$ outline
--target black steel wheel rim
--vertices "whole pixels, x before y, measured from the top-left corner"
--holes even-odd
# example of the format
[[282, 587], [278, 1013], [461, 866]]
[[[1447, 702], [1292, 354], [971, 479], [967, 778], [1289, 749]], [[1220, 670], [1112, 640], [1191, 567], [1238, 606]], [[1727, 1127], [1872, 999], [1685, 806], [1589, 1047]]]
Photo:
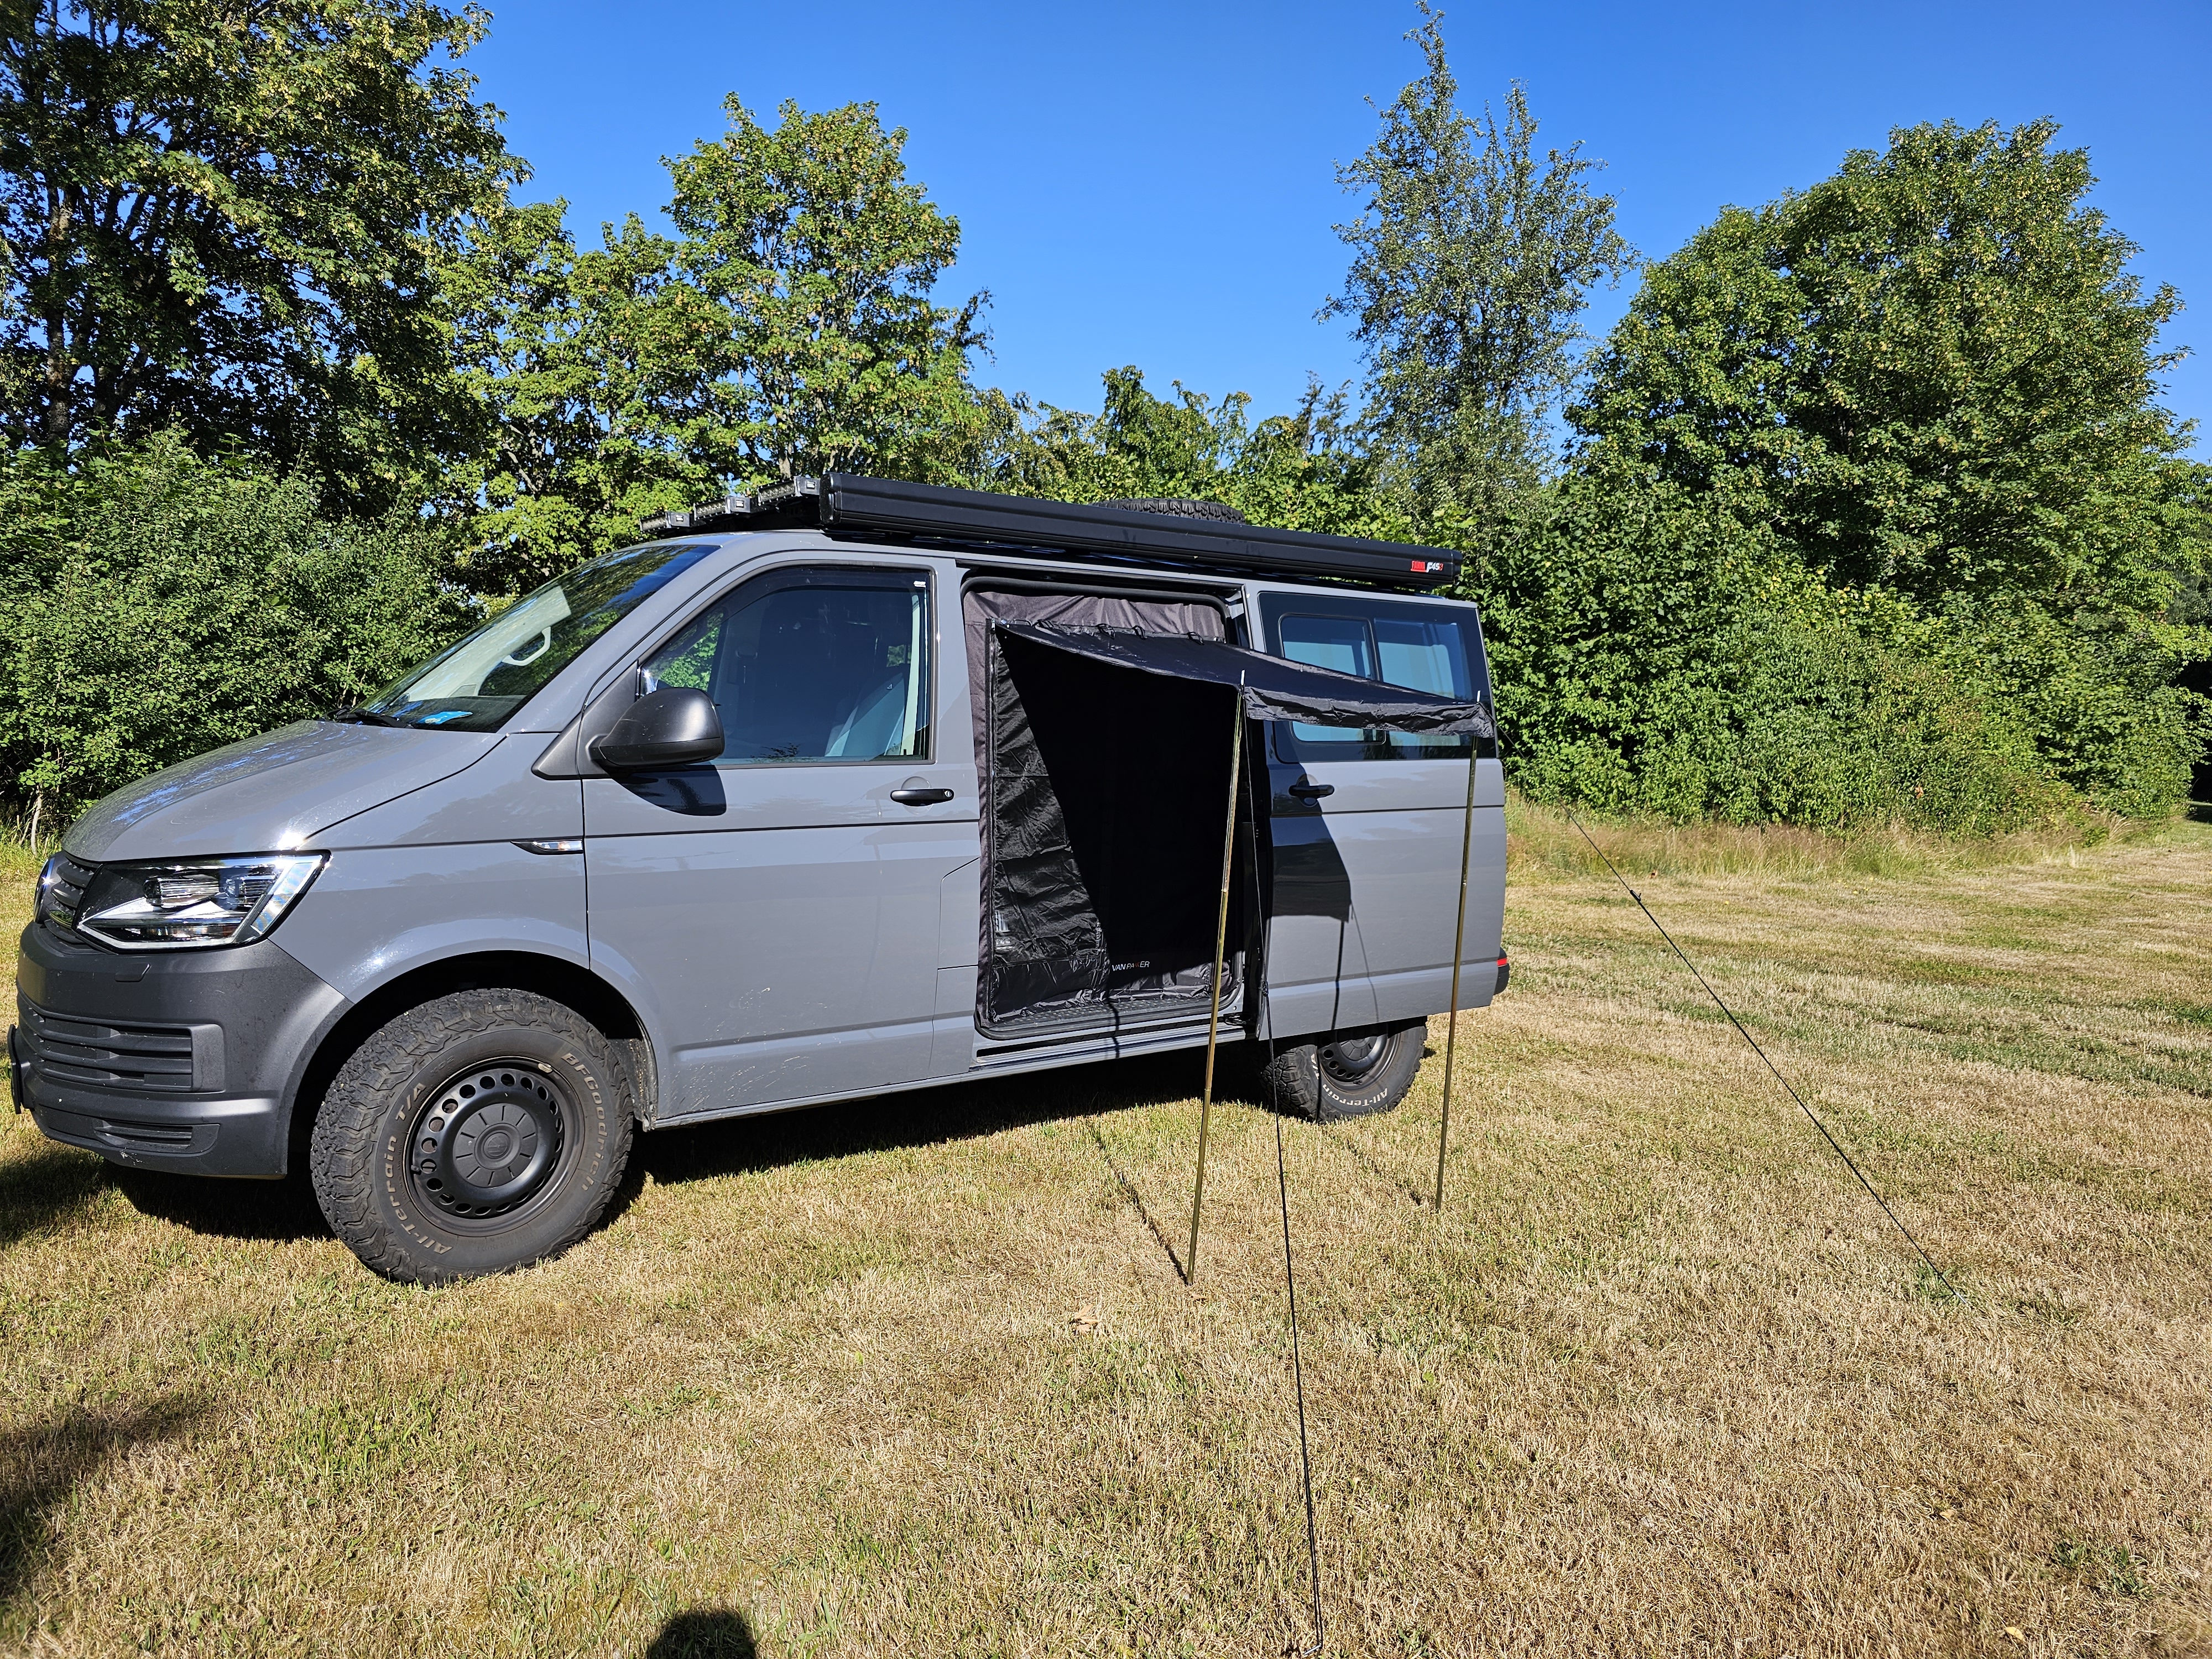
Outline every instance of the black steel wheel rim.
[[1380, 1034], [1347, 1039], [1322, 1047], [1321, 1056], [1322, 1066], [1331, 1079], [1340, 1085], [1356, 1086], [1368, 1081], [1382, 1068], [1389, 1051], [1389, 1036]]
[[573, 1103], [555, 1077], [535, 1061], [510, 1058], [480, 1063], [457, 1073], [430, 1096], [410, 1131], [410, 1180], [416, 1199], [447, 1227], [461, 1231], [499, 1231], [517, 1224], [557, 1182], [577, 1118]]

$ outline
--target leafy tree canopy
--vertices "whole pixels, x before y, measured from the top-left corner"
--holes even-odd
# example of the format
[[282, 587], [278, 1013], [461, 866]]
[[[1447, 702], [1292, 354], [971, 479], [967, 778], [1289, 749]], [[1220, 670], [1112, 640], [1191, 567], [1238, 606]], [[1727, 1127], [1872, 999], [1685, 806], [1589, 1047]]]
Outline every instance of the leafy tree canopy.
[[1622, 467], [1577, 469], [1545, 492], [1476, 575], [1514, 782], [1528, 793], [1617, 811], [1747, 822], [1780, 820], [1839, 828], [1897, 817], [1943, 830], [1990, 833], [2046, 815], [2069, 797], [2056, 785], [2005, 688], [1958, 653], [1952, 635], [1896, 605], [1844, 605], [1711, 501]]
[[701, 361], [721, 337], [714, 307], [678, 273], [676, 241], [650, 231], [636, 216], [602, 229], [601, 246], [580, 252], [562, 224], [564, 204], [554, 202], [494, 214], [476, 228], [441, 278], [453, 312], [460, 375], [486, 411], [490, 437], [481, 452], [447, 473], [443, 500], [447, 512], [471, 523], [472, 545], [464, 556], [465, 578], [481, 592], [516, 592], [533, 586], [591, 556], [633, 541], [641, 517], [712, 497], [732, 487], [714, 465], [713, 377]]
[[456, 61], [483, 34], [486, 13], [412, 0], [10, 0], [0, 53], [0, 230], [7, 259], [0, 299], [0, 416], [11, 439], [56, 450], [174, 428], [205, 453], [233, 446], [313, 470], [339, 498], [380, 507], [473, 441], [475, 411], [454, 384], [432, 268], [439, 242], [498, 201], [520, 169]]
[[1173, 397], [1159, 398], [1145, 386], [1142, 372], [1132, 365], [1104, 374], [1101, 410], [1096, 415], [1003, 398], [991, 409], [999, 428], [978, 484], [986, 489], [1078, 502], [1166, 497], [1212, 501], [1238, 508], [1251, 522], [1291, 529], [1406, 541], [1413, 531], [1398, 501], [1380, 488], [1376, 464], [1347, 433], [1346, 396], [1310, 383], [1297, 412], [1250, 422], [1249, 394], [1231, 393], [1218, 400], [1173, 382]]
[[1614, 228], [1614, 198], [1590, 191], [1587, 178], [1602, 164], [1581, 155], [1579, 144], [1535, 156], [1536, 122], [1518, 82], [1508, 88], [1504, 118], [1462, 112], [1437, 14], [1422, 0], [1423, 25], [1413, 33], [1428, 67], [1384, 112], [1376, 143], [1339, 173], [1344, 188], [1364, 196], [1362, 216], [1337, 230], [1354, 252], [1343, 292], [1325, 303], [1320, 315], [1351, 317], [1369, 364], [1364, 434], [1389, 459], [1395, 479], [1427, 525], [1486, 524], [1498, 514], [1501, 492], [1526, 489], [1541, 474], [1542, 421], [1581, 366], [1579, 317], [1593, 284], [1615, 282], [1636, 256]]
[[968, 377], [968, 354], [985, 343], [979, 320], [988, 295], [978, 293], [954, 309], [934, 304], [931, 292], [957, 255], [960, 226], [905, 176], [903, 129], [884, 130], [872, 102], [811, 114], [786, 101], [773, 130], [762, 125], [734, 94], [726, 100], [726, 134], [668, 162], [676, 191], [669, 210], [684, 238], [677, 262], [683, 277], [712, 304], [719, 331], [711, 358], [714, 462], [729, 477], [755, 479], [872, 466], [893, 477], [924, 479], [957, 469], [971, 455], [984, 428]]
[[2170, 288], [2148, 292], [2125, 267], [2136, 249], [2084, 200], [2094, 184], [2085, 152], [2055, 149], [2056, 125], [2040, 120], [2014, 128], [1922, 125], [1893, 132], [1887, 152], [1854, 151], [1834, 177], [1755, 210], [1729, 209], [1673, 258], [1652, 266], [1570, 419], [1607, 448], [1777, 534], [1833, 585], [1887, 587], [1926, 603], [2013, 592], [2063, 607], [2093, 599], [2146, 613], [2163, 611], [2178, 563], [2161, 505], [2176, 489], [2166, 462], [2185, 434], [2156, 403], [2159, 329], [2179, 306]]
[[0, 636], [0, 768], [26, 816], [42, 808], [54, 828], [75, 808], [151, 770], [363, 697], [435, 652], [481, 613], [447, 580], [445, 539], [436, 526], [404, 511], [379, 520], [329, 518], [319, 509], [316, 480], [258, 473], [235, 463], [201, 461], [166, 435], [137, 447], [113, 447], [70, 468], [34, 450], [0, 461], [0, 603], [10, 622]]
[[1005, 415], [969, 383], [970, 355], [983, 344], [981, 294], [951, 309], [930, 296], [957, 252], [959, 226], [904, 174], [902, 130], [884, 131], [872, 104], [811, 114], [787, 103], [772, 131], [731, 97], [726, 134], [669, 161], [676, 237], [654, 233], [636, 216], [602, 228], [601, 246], [580, 252], [563, 228], [558, 203], [495, 212], [475, 228], [443, 271], [465, 380], [488, 410], [493, 434], [480, 459], [449, 475], [447, 495], [456, 512], [484, 503], [470, 579], [493, 588], [530, 585], [589, 555], [631, 540], [641, 516], [799, 473], [845, 470], [931, 482], [970, 482]]

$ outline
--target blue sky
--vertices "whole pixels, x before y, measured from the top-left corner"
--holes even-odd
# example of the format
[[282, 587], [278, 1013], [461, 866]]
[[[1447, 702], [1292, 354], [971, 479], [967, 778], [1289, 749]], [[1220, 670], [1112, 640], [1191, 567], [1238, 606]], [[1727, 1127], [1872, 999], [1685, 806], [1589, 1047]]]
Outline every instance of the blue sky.
[[[994, 356], [978, 378], [1065, 405], [1095, 409], [1100, 371], [1125, 363], [1209, 392], [1249, 391], [1262, 415], [1290, 406], [1313, 371], [1333, 384], [1360, 369], [1342, 323], [1314, 320], [1346, 264], [1332, 228], [1354, 211], [1334, 171], [1370, 142], [1379, 105], [1419, 73], [1412, 4], [1215, 3], [752, 3], [750, 0], [509, 0], [470, 64], [537, 174], [526, 195], [568, 198], [579, 237], [633, 209], [653, 216], [668, 194], [659, 158], [721, 131], [724, 94], [765, 112], [787, 98], [809, 109], [870, 99], [908, 133], [908, 169], [963, 225], [963, 256], [948, 289], [990, 290]], [[1623, 232], [1650, 258], [1672, 252], [1725, 204], [1755, 204], [1832, 173], [1848, 148], [1880, 146], [1891, 126], [1948, 117], [2008, 125], [2047, 113], [2092, 155], [2099, 204], [2141, 248], [2136, 270], [2192, 301], [2165, 337], [2195, 352], [2170, 375], [2167, 405], [2212, 430], [2212, 228], [2204, 169], [2212, 149], [2212, 8], [2203, 4], [1632, 5], [1604, 0], [1580, 6], [1448, 5], [1444, 28], [1464, 97], [1476, 102], [1522, 79], [1547, 141], [1603, 158]], [[1590, 325], [1600, 331], [1626, 303], [1627, 288], [1595, 296]]]

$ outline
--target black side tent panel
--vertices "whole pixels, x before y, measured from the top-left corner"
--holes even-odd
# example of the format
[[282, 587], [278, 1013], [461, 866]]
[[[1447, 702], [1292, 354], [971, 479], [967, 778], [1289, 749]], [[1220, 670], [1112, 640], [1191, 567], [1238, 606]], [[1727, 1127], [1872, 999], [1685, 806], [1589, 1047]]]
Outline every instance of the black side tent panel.
[[[1078, 658], [1000, 631], [994, 621], [1124, 629], [1221, 641], [1223, 617], [1205, 602], [977, 589], [964, 595], [963, 615], [985, 781], [978, 1026], [993, 1037], [1203, 1016], [1207, 1004], [1220, 883], [1221, 830], [1229, 787], [1227, 740], [1236, 699], [1221, 689]], [[1224, 989], [1224, 1012], [1237, 1006], [1246, 904], [1240, 891], [1232, 909], [1231, 971]]]

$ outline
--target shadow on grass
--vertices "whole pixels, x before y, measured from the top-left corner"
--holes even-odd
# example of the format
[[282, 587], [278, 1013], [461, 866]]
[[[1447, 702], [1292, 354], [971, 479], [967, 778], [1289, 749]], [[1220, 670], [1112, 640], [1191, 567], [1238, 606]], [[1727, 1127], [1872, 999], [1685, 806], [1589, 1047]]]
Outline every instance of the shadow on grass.
[[118, 1415], [94, 1414], [76, 1405], [63, 1408], [43, 1421], [0, 1435], [0, 1600], [11, 1600], [21, 1591], [57, 1538], [52, 1516], [79, 1486], [112, 1460], [127, 1455], [134, 1446], [177, 1437], [205, 1413], [205, 1403], [194, 1397], [173, 1395], [141, 1409]]
[[185, 1227], [198, 1234], [235, 1240], [289, 1243], [331, 1236], [307, 1179], [300, 1174], [280, 1180], [224, 1179], [112, 1167], [106, 1171], [107, 1179], [141, 1214]]
[[1190, 1275], [1181, 1255], [1148, 1207], [1139, 1188], [1115, 1157], [1094, 1117], [1087, 1126], [1090, 1135], [1121, 1191], [1168, 1258], [1179, 1279], [1188, 1285]]
[[[670, 1128], [644, 1137], [608, 1218], [625, 1209], [649, 1171], [657, 1182], [675, 1182], [879, 1151], [938, 1145], [1048, 1121], [1091, 1119], [1089, 1133], [1117, 1184], [1181, 1278], [1188, 1278], [1181, 1255], [1133, 1180], [1109, 1150], [1096, 1120], [1106, 1114], [1198, 1097], [1203, 1086], [1204, 1050], [1194, 1049], [878, 1097], [858, 1102], [727, 1120], [690, 1128]], [[1216, 1100], [1253, 1101], [1257, 1093], [1237, 1066], [1217, 1071]]]
[[107, 1167], [96, 1155], [48, 1143], [29, 1156], [0, 1166], [0, 1249], [53, 1226], [89, 1205], [105, 1187]]
[[1370, 1152], [1348, 1137], [1342, 1129], [1346, 1120], [1316, 1125], [1320, 1135], [1347, 1154], [1380, 1184], [1403, 1194], [1416, 1206], [1427, 1206], [1432, 1202], [1433, 1188], [1425, 1190], [1414, 1177], [1401, 1170], [1390, 1169], [1379, 1162]]
[[[945, 1144], [1047, 1121], [1075, 1120], [1195, 1097], [1203, 1085], [1204, 1050], [1189, 1050], [873, 1097], [848, 1103], [666, 1128], [638, 1138], [625, 1180], [605, 1220], [618, 1216], [641, 1188], [646, 1174], [664, 1185], [889, 1150]], [[225, 1180], [119, 1168], [57, 1147], [0, 1171], [0, 1245], [52, 1222], [112, 1184], [138, 1212], [212, 1237], [284, 1243], [331, 1236], [304, 1175], [276, 1181]], [[1107, 1154], [1109, 1168], [1181, 1274], [1182, 1262], [1128, 1177]], [[1217, 1099], [1249, 1101], [1254, 1094], [1233, 1066], [1218, 1078]]]
[[731, 1609], [696, 1609], [672, 1615], [647, 1649], [646, 1659], [754, 1659], [758, 1650], [748, 1620], [740, 1613]]
[[959, 1083], [803, 1109], [727, 1119], [692, 1127], [672, 1127], [641, 1138], [632, 1167], [663, 1183], [762, 1170], [782, 1165], [968, 1139], [1046, 1121], [1066, 1121], [1196, 1097], [1202, 1086], [1203, 1050], [1086, 1065], [1006, 1079]]

